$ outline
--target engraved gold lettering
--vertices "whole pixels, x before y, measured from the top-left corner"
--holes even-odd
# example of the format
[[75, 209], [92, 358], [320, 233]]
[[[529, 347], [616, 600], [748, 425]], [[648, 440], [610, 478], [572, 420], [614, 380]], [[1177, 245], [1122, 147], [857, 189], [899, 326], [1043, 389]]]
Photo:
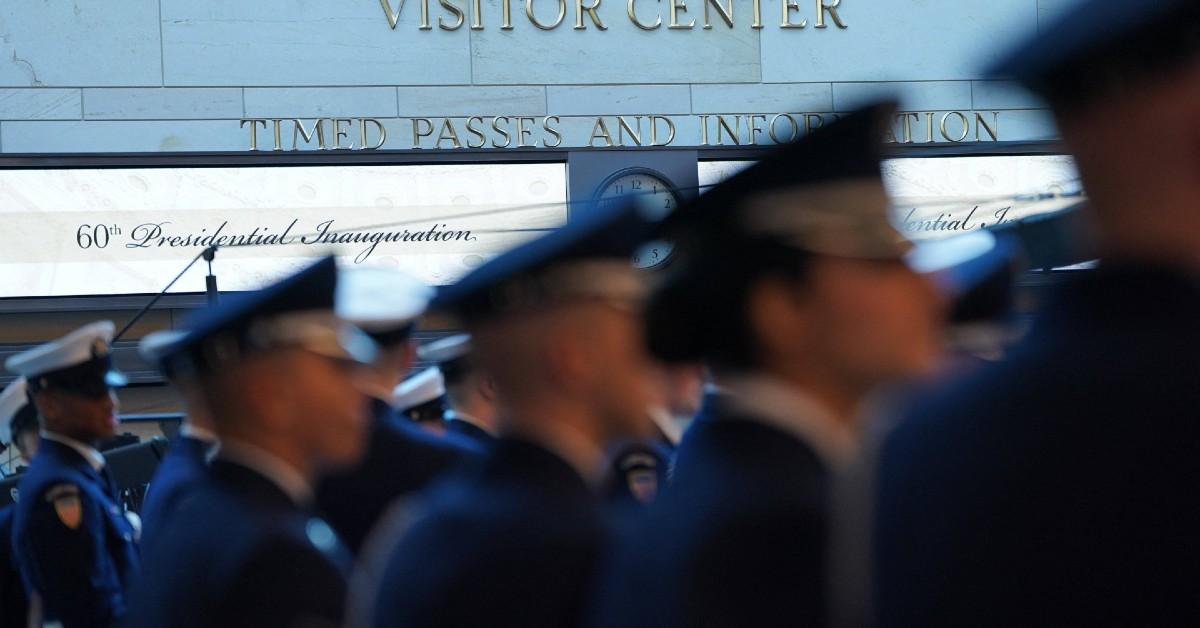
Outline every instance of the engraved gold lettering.
[[455, 21], [451, 24], [446, 23], [444, 16], [439, 17], [438, 23], [440, 29], [448, 31], [455, 31], [462, 27], [466, 18], [465, 12], [458, 6], [454, 4], [449, 0], [439, 0], [439, 4], [451, 14], [455, 16]]
[[590, 5], [585, 5], [583, 0], [576, 0], [576, 18], [574, 30], [586, 30], [583, 19], [585, 12], [599, 31], [607, 30], [607, 27], [597, 13], [597, 10], [600, 5], [602, 0], [596, 0]]
[[558, 12], [555, 21], [551, 24], [544, 24], [538, 21], [533, 9], [534, 0], [525, 0], [525, 12], [527, 17], [532, 24], [539, 29], [548, 31], [556, 28], [564, 21], [567, 9], [566, 0], [558, 0]]
[[628, 133], [634, 143], [638, 146], [642, 146], [641, 131], [641, 116], [635, 116], [636, 126], [636, 131], [631, 125], [625, 116], [618, 116], [618, 144], [622, 146], [628, 146], [625, 142], [625, 133]]
[[[789, 114], [776, 114], [772, 119], [768, 127], [770, 137], [774, 143], [779, 144], [792, 142], [799, 136], [799, 126], [794, 117]], [[777, 123], [780, 119], [784, 119], [788, 121], [790, 128], [789, 134], [786, 139], [781, 139], [776, 130]]]
[[[543, 137], [543, 146], [549, 148], [554, 148], [560, 146], [563, 140], [563, 136], [555, 125], [561, 122], [560, 116], [548, 116], [543, 119], [543, 128], [547, 133], [555, 138], [553, 143], [547, 143]], [[552, 120], [555, 124], [551, 124]]]
[[471, 0], [472, 21], [471, 28], [473, 30], [483, 30], [481, 0]]
[[503, 120], [505, 126], [510, 122], [510, 118], [503, 116], [493, 118], [492, 123], [492, 129], [505, 140], [503, 144], [499, 144], [494, 138], [491, 143], [494, 148], [508, 148], [511, 144], [511, 135], [507, 128], [501, 126], [501, 120]]
[[918, 113], [901, 113], [896, 117], [900, 118], [902, 127], [902, 138], [901, 143], [907, 144], [913, 142], [912, 133], [912, 120], [918, 120], [919, 122], [920, 117]]
[[466, 144], [468, 148], [474, 149], [481, 148], [486, 145], [487, 141], [486, 137], [481, 129], [476, 124], [483, 124], [483, 118], [478, 116], [473, 116], [468, 119], [466, 123], [466, 128], [468, 133], [477, 138], [478, 143], [473, 143], [469, 137]]
[[421, 0], [421, 11], [420, 30], [432, 30], [430, 19], [429, 0]]
[[405, 0], [400, 0], [398, 7], [394, 12], [392, 9], [389, 0], [379, 0], [388, 22], [391, 29], [395, 30], [402, 10], [403, 10]]
[[240, 128], [245, 128], [248, 123], [250, 124], [250, 150], [253, 151], [258, 149], [257, 140], [257, 125], [261, 123], [265, 131], [266, 127], [266, 119], [242, 119], [240, 122]]
[[731, 28], [733, 27], [733, 1], [729, 0], [728, 6], [722, 5], [719, 0], [705, 0], [704, 9], [704, 29], [711, 29], [712, 25], [710, 19], [710, 7], [715, 7], [720, 18]]
[[757, 145], [757, 138], [760, 132], [764, 130], [763, 128], [758, 126], [756, 123], [760, 121], [765, 122], [767, 116], [759, 114], [748, 115], [748, 125], [749, 143], [752, 145]]
[[804, 115], [805, 125], [805, 133], [808, 134], [815, 130], [823, 127], [825, 122], [823, 115], [810, 113]]
[[452, 121], [450, 118], [444, 118], [441, 127], [435, 146], [440, 149], [443, 141], [450, 141], [453, 148], [462, 148], [462, 146]]
[[782, 10], [780, 29], [804, 29], [807, 25], [807, 19], [803, 17], [799, 23], [793, 23], [790, 21], [791, 13], [799, 10], [798, 0], [781, 0], [781, 12]]
[[817, 17], [816, 21], [815, 28], [822, 29], [827, 28], [825, 21], [825, 15], [827, 12], [839, 29], [846, 29], [847, 25], [843, 21], [838, 12], [842, 0], [831, 0], [828, 4], [823, 0], [815, 0]]
[[421, 148], [420, 142], [421, 138], [432, 136], [434, 129], [432, 121], [427, 118], [412, 118], [412, 148], [417, 149]]
[[307, 131], [301, 119], [292, 119], [293, 127], [292, 150], [298, 150], [299, 139], [303, 138], [305, 144], [310, 143], [315, 135], [318, 141], [318, 148], [323, 150], [327, 148], [322, 118], [316, 120], [312, 131]]
[[502, 4], [502, 23], [501, 30], [513, 30], [512, 19], [511, 0], [501, 0]]
[[[969, 121], [965, 115], [960, 112], [954, 111], [946, 113], [942, 116], [939, 127], [942, 137], [951, 142], [962, 142], [968, 135], [970, 131], [970, 126]], [[947, 128], [947, 122], [952, 116], [956, 116], [959, 120], [962, 126], [962, 131], [959, 137], [955, 138], [950, 135]]]
[[531, 124], [535, 122], [535, 118], [529, 117], [517, 117], [517, 133], [518, 141], [517, 148], [536, 147], [536, 142], [528, 143], [525, 140], [532, 137], [533, 130], [525, 127], [526, 122]]
[[[331, 120], [333, 139], [331, 149], [336, 150], [340, 149], [345, 150], [353, 149], [353, 142], [348, 146], [341, 145], [341, 139], [349, 136], [350, 127], [353, 123], [353, 119], [346, 119], [335, 118]], [[344, 122], [346, 126], [346, 130], [341, 127]]]
[[[360, 147], [365, 150], [376, 150], [380, 148], [385, 144], [387, 135], [386, 127], [378, 119], [372, 118], [361, 118], [359, 121]], [[377, 142], [373, 145], [369, 145], [368, 141], [367, 124], [371, 124], [375, 127], [379, 134]]]
[[669, 29], [692, 29], [695, 24], [695, 19], [685, 25], [678, 22], [678, 13], [687, 13], [686, 0], [669, 0], [670, 14], [670, 22]]
[[605, 122], [603, 117], [597, 117], [588, 144], [589, 147], [595, 147], [595, 140], [600, 139], [604, 140], [606, 147], [613, 147], [614, 143], [611, 135]]
[[640, 21], [635, 11], [635, 0], [628, 0], [627, 5], [627, 14], [630, 19], [638, 28], [648, 31], [660, 28], [662, 24], [662, 19], [661, 14], [657, 15], [654, 24], [646, 24]]
[[[667, 117], [653, 114], [650, 118], [650, 146], [668, 146], [674, 141], [676, 134], [676, 127], [673, 121]], [[666, 123], [668, 132], [665, 140], [659, 141], [658, 124], [661, 121]]]
[[726, 132], [733, 141], [734, 145], [741, 145], [740, 131], [741, 115], [734, 116], [734, 125], [730, 126], [728, 119], [722, 115], [717, 115], [717, 145], [724, 145], [722, 139], [722, 131]]
[[980, 113], [977, 112], [974, 114], [976, 123], [975, 134], [976, 141], [981, 141], [980, 128], [982, 127], [992, 141], [998, 141], [998, 111], [992, 111], [992, 123], [990, 126]]

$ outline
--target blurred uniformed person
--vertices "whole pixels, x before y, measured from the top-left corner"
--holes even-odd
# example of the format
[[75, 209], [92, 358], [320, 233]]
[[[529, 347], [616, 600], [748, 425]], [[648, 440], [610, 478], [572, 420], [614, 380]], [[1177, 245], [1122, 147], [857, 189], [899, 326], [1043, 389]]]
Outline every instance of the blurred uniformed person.
[[[26, 625], [28, 614], [28, 600], [13, 551], [12, 539], [15, 504], [0, 508], [0, 621], [5, 626], [21, 627]], [[32, 434], [34, 440], [38, 437], [36, 410], [29, 401], [25, 379], [19, 377], [0, 393], [0, 445], [17, 445], [22, 458], [26, 458], [28, 445], [20, 446], [21, 441], [28, 438], [27, 434]], [[19, 495], [13, 496], [19, 500]]]
[[19, 377], [10, 384], [0, 395], [0, 444], [15, 446], [21, 465], [10, 464], [12, 474], [23, 472], [32, 461], [37, 452], [40, 439], [37, 410], [29, 400], [25, 378]]
[[703, 368], [697, 365], [659, 365], [656, 381], [662, 386], [662, 402], [648, 409], [655, 428], [652, 436], [615, 446], [605, 494], [617, 507], [652, 503], [668, 485], [675, 452], [684, 427], [689, 424], [699, 410], [703, 397]]
[[424, 360], [435, 362], [442, 376], [446, 393], [446, 409], [443, 417], [447, 433], [460, 435], [485, 446], [494, 443], [497, 431], [495, 379], [479, 369], [472, 356], [470, 334], [457, 334], [423, 345], [417, 355]]
[[393, 502], [422, 488], [439, 475], [474, 457], [469, 443], [438, 438], [397, 415], [390, 405], [392, 391], [410, 367], [415, 354], [411, 339], [417, 320], [424, 312], [433, 291], [429, 287], [396, 270], [356, 267], [341, 269], [337, 294], [337, 310], [340, 317], [364, 330], [380, 346], [377, 356], [368, 372], [367, 394], [370, 398], [371, 420], [366, 454], [360, 463], [349, 469], [325, 477], [317, 486], [317, 507], [355, 554], [360, 552], [370, 533]]
[[413, 374], [398, 384], [393, 391], [392, 403], [400, 416], [416, 424], [429, 433], [441, 435], [447, 432], [442, 420], [446, 409], [444, 380], [440, 370], [435, 367], [428, 367]]
[[1200, 4], [1194, 0], [1092, 0], [1079, 3], [1012, 50], [993, 75], [1018, 80], [1049, 101], [1082, 177], [1100, 260], [1099, 268], [1070, 278], [1038, 315], [1028, 336], [1001, 362], [948, 384], [944, 392], [915, 408], [886, 444], [879, 475], [881, 486], [877, 521], [878, 623], [883, 626], [1180, 626], [1200, 623], [1200, 513], [1198, 427], [1200, 352], [1200, 41]]
[[440, 295], [441, 305], [459, 315], [472, 335], [473, 353], [481, 368], [495, 377], [500, 413], [500, 435], [478, 472], [444, 484], [427, 497], [425, 512], [392, 551], [379, 591], [373, 626], [407, 628], [556, 627], [579, 626], [594, 572], [606, 550], [607, 535], [595, 491], [604, 471], [606, 443], [647, 430], [644, 408], [654, 399], [649, 383], [650, 361], [644, 352], [639, 312], [644, 288], [630, 259], [646, 224], [635, 209], [590, 209], [563, 228], [502, 255], [479, 268]]
[[115, 327], [107, 320], [86, 325], [61, 338], [8, 358], [6, 368], [24, 376], [43, 429], [37, 455], [20, 482], [14, 523], [13, 544], [27, 592], [41, 599], [41, 621], [61, 623], [64, 628], [108, 626], [122, 618], [127, 610], [127, 590], [138, 575], [137, 526], [119, 505], [115, 485], [96, 444], [114, 435], [117, 424], [117, 399], [112, 387], [125, 384], [126, 378], [113, 369], [109, 344]]
[[145, 553], [143, 585], [136, 590], [127, 627], [256, 627], [337, 626], [343, 620], [348, 555], [330, 527], [311, 514], [314, 484], [321, 475], [356, 462], [364, 452], [368, 425], [366, 400], [357, 388], [359, 369], [374, 358], [374, 345], [363, 333], [337, 320], [333, 310], [337, 270], [333, 258], [327, 258], [265, 289], [225, 299], [219, 306], [198, 313], [165, 361], [178, 373], [193, 373], [221, 444], [201, 484], [176, 510]]
[[695, 626], [822, 626], [827, 618], [831, 498], [836, 476], [856, 455], [859, 409], [866, 396], [879, 386], [932, 368], [937, 355], [940, 303], [930, 283], [904, 262], [910, 246], [888, 222], [888, 203], [880, 173], [881, 139], [893, 109], [882, 105], [853, 113], [777, 151], [683, 207], [675, 219], [682, 258], [652, 297], [647, 312], [651, 348], [664, 362], [707, 363], [720, 390], [686, 432], [679, 446], [670, 490], [651, 509], [643, 530], [634, 536], [601, 587], [596, 625], [608, 628]]
[[156, 470], [150, 482], [140, 512], [143, 522], [143, 547], [149, 547], [158, 531], [183, 500], [195, 491], [204, 477], [207, 466], [207, 459], [215, 450], [218, 439], [194, 378], [184, 373], [176, 373], [163, 358], [175, 352], [174, 344], [186, 337], [182, 331], [158, 331], [147, 335], [139, 343], [139, 352], [146, 361], [157, 366], [171, 382], [185, 401], [185, 415], [179, 433], [171, 442], [167, 453]]

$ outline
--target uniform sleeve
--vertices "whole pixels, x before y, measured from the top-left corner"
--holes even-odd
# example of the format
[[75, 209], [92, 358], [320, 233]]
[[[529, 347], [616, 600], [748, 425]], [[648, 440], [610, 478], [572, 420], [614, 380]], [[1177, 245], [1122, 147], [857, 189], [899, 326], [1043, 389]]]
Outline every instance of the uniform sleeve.
[[222, 626], [229, 628], [334, 628], [342, 625], [345, 609], [347, 589], [345, 574], [337, 563], [310, 545], [294, 540], [280, 539], [258, 549], [239, 568], [228, 599], [224, 601]]
[[67, 628], [106, 628], [123, 614], [125, 606], [124, 593], [114, 566], [107, 556], [104, 534], [105, 527], [100, 505], [75, 484], [58, 484], [35, 496], [28, 527], [17, 541], [22, 550], [22, 568], [28, 579], [39, 583], [47, 615], [51, 614]]

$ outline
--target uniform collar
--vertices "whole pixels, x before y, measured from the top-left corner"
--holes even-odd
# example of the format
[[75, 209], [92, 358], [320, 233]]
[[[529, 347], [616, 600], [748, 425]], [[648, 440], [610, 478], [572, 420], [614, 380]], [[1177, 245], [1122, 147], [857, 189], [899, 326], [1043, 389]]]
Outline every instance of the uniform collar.
[[651, 419], [669, 445], [676, 446], [679, 442], [682, 436], [682, 431], [675, 422], [669, 410], [664, 407], [658, 406], [650, 408], [649, 413]]
[[40, 437], [63, 445], [72, 449], [81, 455], [96, 472], [100, 472], [104, 467], [106, 463], [105, 457], [95, 448], [79, 441], [60, 434], [44, 430], [40, 430]]
[[226, 440], [221, 442], [216, 457], [247, 468], [259, 474], [274, 484], [291, 499], [296, 506], [307, 507], [313, 503], [314, 497], [312, 486], [301, 473], [279, 458], [255, 446], [243, 442]]
[[474, 417], [464, 413], [460, 413], [453, 410], [446, 410], [443, 415], [444, 421], [460, 421], [473, 426], [481, 430], [490, 436], [496, 436], [493, 430], [488, 428], [480, 421]]
[[209, 430], [198, 427], [191, 423], [185, 422], [179, 431], [183, 437], [202, 441], [208, 444], [214, 444], [218, 442], [218, 438], [216, 434]]
[[826, 464], [835, 469], [843, 468], [852, 463], [857, 453], [859, 443], [855, 434], [814, 398], [777, 379], [760, 375], [744, 375], [725, 379], [718, 391], [742, 417], [763, 423], [791, 434], [808, 444]]

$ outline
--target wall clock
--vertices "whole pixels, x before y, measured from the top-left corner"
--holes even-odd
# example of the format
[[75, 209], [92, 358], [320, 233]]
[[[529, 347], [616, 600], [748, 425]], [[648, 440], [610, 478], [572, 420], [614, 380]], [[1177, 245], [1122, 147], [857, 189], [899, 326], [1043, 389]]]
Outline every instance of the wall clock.
[[[604, 207], [630, 195], [641, 195], [645, 200], [643, 207], [647, 208], [649, 220], [656, 221], [664, 218], [681, 205], [683, 198], [678, 187], [665, 174], [649, 168], [639, 167], [621, 169], [605, 178], [597, 188], [593, 197], [599, 206]], [[647, 243], [634, 254], [633, 263], [635, 267], [646, 269], [658, 267], [668, 260], [674, 248], [672, 243], [664, 240], [658, 240]]]

